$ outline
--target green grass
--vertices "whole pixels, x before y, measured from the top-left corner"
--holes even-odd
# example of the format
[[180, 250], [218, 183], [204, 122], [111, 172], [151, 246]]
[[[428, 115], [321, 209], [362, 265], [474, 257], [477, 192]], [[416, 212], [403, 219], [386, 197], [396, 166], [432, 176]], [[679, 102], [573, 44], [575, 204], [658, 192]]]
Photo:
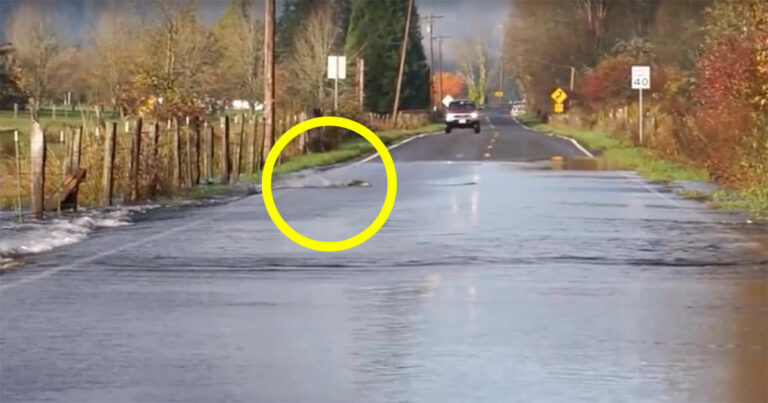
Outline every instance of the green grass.
[[587, 129], [555, 126], [541, 123], [532, 118], [521, 119], [525, 124], [538, 131], [557, 133], [576, 140], [588, 148], [600, 151], [598, 158], [604, 160], [604, 165], [616, 169], [634, 170], [650, 180], [661, 182], [668, 182], [676, 180], [693, 181], [707, 181], [710, 177], [705, 170], [666, 160], [648, 149], [635, 146], [627, 143], [616, 137], [604, 132]]
[[[627, 143], [616, 137], [604, 132], [578, 128], [555, 126], [542, 123], [534, 118], [527, 117], [520, 120], [525, 124], [537, 131], [557, 133], [575, 139], [588, 148], [600, 151], [599, 159], [604, 160], [604, 165], [618, 169], [633, 169], [651, 181], [668, 182], [675, 180], [692, 181], [702, 182], [709, 180], [709, 175], [705, 170], [666, 160], [649, 149], [638, 147]], [[713, 193], [690, 190], [683, 190], [677, 193], [682, 197], [705, 202], [716, 208], [728, 210], [747, 211], [754, 219], [768, 219], [768, 188], [764, 185], [755, 185], [745, 189], [727, 190], [721, 190]]]
[[[14, 119], [12, 111], [0, 111], [0, 150], [4, 145], [13, 143], [13, 130], [18, 130], [22, 139], [27, 138], [30, 127], [30, 119], [28, 111], [19, 111], [18, 116]], [[40, 123], [50, 140], [54, 137], [58, 138], [58, 132], [68, 126], [77, 126], [82, 124], [82, 118], [79, 111], [72, 112], [70, 109], [67, 117], [62, 110], [57, 110], [57, 118], [53, 119], [49, 110], [42, 110], [39, 116]], [[90, 119], [93, 115], [92, 112], [86, 114]]]
[[699, 191], [697, 190], [684, 189], [677, 192], [677, 194], [686, 199], [707, 202], [711, 202], [713, 199], [713, 194], [710, 192]]
[[755, 186], [746, 189], [736, 190], [722, 190], [714, 193], [711, 197], [710, 204], [716, 208], [728, 210], [733, 210], [748, 211], [754, 219], [768, 219], [768, 187], [764, 186]]

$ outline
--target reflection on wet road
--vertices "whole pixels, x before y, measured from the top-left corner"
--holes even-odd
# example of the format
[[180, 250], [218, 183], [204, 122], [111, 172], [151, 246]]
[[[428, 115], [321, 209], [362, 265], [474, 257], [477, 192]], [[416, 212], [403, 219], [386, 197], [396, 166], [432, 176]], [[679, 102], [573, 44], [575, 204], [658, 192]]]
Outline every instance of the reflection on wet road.
[[[399, 178], [398, 200], [389, 222], [369, 243], [344, 253], [321, 254], [304, 250], [284, 238], [268, 219], [259, 196], [215, 207], [158, 213], [129, 227], [103, 231], [75, 246], [36, 257], [25, 269], [0, 277], [0, 400], [4, 402], [65, 401], [69, 402], [344, 401], [378, 402], [525, 401], [764, 401], [768, 396], [768, 286], [766, 257], [755, 253], [751, 239], [733, 218], [679, 198], [626, 172], [542, 171], [521, 158], [483, 157], [491, 137], [500, 153], [520, 142], [541, 155], [551, 146], [559, 155], [564, 143], [525, 131], [500, 117], [492, 118], [497, 127], [477, 136], [460, 131], [463, 158], [418, 158], [433, 152], [454, 153], [453, 134], [421, 138], [393, 151]], [[281, 213], [295, 229], [324, 241], [355, 235], [374, 218], [384, 198], [385, 177], [382, 165], [372, 161], [323, 173], [325, 181], [366, 180], [373, 187], [290, 189], [275, 194]]]

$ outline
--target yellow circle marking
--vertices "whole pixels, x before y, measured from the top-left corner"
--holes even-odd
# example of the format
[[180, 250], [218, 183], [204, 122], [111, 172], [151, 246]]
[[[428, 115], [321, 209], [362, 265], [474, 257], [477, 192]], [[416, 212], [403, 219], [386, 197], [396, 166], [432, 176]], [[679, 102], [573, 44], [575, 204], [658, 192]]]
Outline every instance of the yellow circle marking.
[[[397, 190], [397, 181], [395, 165], [386, 146], [370, 129], [359, 123], [349, 119], [338, 117], [319, 117], [302, 122], [293, 127], [282, 135], [273, 146], [266, 159], [262, 176], [262, 193], [265, 206], [268, 214], [278, 229], [287, 237], [297, 244], [313, 250], [327, 252], [335, 252], [350, 249], [360, 245], [377, 233], [387, 220], [394, 206]], [[358, 234], [345, 240], [328, 242], [311, 239], [299, 233], [289, 226], [282, 217], [275, 205], [272, 190], [272, 178], [274, 167], [281, 152], [295, 137], [312, 129], [325, 126], [331, 126], [340, 127], [355, 132], [371, 143], [380, 156], [385, 167], [387, 182], [387, 190], [384, 203], [378, 215], [368, 227]]]

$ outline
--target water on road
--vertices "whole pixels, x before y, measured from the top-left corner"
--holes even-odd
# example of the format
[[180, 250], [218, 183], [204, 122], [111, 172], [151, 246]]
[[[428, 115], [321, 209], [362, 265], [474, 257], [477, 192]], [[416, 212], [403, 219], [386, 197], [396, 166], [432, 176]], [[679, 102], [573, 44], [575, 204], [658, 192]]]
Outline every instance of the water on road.
[[[768, 395], [768, 261], [757, 242], [761, 234], [732, 217], [679, 197], [630, 173], [614, 171], [551, 171], [528, 161], [580, 151], [557, 139], [528, 132], [499, 116], [479, 136], [462, 131], [417, 139], [393, 151], [399, 179], [398, 199], [389, 221], [375, 237], [357, 249], [338, 253], [309, 252], [286, 239], [268, 219], [259, 195], [212, 207], [154, 212], [134, 225], [96, 232], [85, 242], [36, 256], [22, 269], [0, 277], [0, 402], [262, 402], [665, 401], [766, 401]], [[276, 204], [290, 225], [307, 236], [322, 240], [338, 240], [356, 234], [372, 221], [383, 203], [386, 181], [382, 164], [373, 161], [324, 172], [321, 180], [336, 183], [357, 179], [371, 183], [370, 187], [295, 188], [277, 191]]]

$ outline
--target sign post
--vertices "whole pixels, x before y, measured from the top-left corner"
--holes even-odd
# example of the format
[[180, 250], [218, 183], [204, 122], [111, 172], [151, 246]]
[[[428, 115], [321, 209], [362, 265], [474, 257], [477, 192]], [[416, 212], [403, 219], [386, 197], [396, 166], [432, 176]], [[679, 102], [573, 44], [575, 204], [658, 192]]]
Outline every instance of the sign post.
[[647, 90], [651, 89], [651, 70], [650, 66], [632, 66], [631, 71], [631, 88], [639, 90], [639, 114], [638, 118], [639, 122], [639, 143], [643, 145], [643, 125], [644, 121], [643, 108], [643, 90]]
[[328, 79], [334, 80], [334, 114], [336, 114], [338, 110], [338, 82], [341, 78], [341, 80], [346, 79], [346, 56], [328, 56]]

